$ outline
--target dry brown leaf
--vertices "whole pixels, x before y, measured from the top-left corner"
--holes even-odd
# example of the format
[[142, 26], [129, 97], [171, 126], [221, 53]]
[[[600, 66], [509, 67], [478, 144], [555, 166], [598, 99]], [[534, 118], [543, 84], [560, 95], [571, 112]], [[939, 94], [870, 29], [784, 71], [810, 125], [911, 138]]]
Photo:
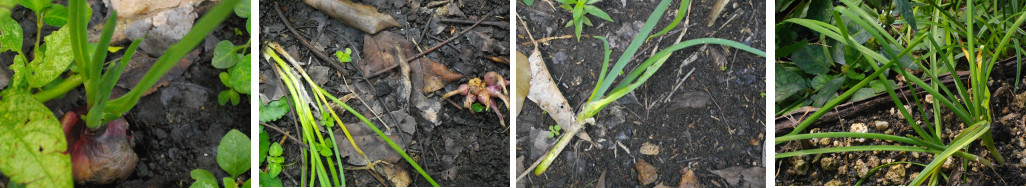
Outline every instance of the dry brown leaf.
[[[395, 51], [395, 44], [401, 49], [403, 57], [409, 57], [416, 54], [410, 43], [403, 36], [386, 31], [373, 35], [364, 35], [364, 47], [363, 51], [366, 57], [361, 66], [362, 66], [364, 76], [369, 78], [391, 70], [399, 66], [398, 61], [405, 58], [396, 57]], [[421, 57], [410, 62], [411, 74], [410, 79], [414, 88], [421, 88], [424, 93], [432, 92], [442, 88], [450, 82], [463, 78], [462, 75], [452, 72], [442, 64], [434, 61], [426, 57]]]
[[658, 177], [658, 173], [656, 168], [642, 159], [639, 159], [636, 165], [636, 167], [638, 174], [638, 178], [640, 182], [644, 185], [647, 185], [652, 183], [656, 181]]
[[701, 186], [698, 183], [698, 181], [694, 175], [694, 171], [689, 167], [684, 167], [686, 168], [681, 170], [682, 176], [680, 182], [679, 188], [697, 188]]
[[530, 90], [531, 70], [526, 55], [516, 51], [516, 84], [517, 90], [515, 94], [516, 101], [513, 102], [516, 103], [514, 111], [514, 115], [518, 115], [522, 107], [526, 97]]
[[733, 187], [737, 187], [742, 180], [747, 183], [743, 187], [765, 187], [765, 168], [761, 167], [744, 168], [739, 166], [735, 166], [726, 169], [718, 170], [712, 170], [711, 172], [718, 175], [726, 180], [729, 185]]
[[371, 6], [355, 3], [348, 0], [304, 0], [305, 3], [338, 20], [344, 24], [370, 34], [374, 34], [380, 31], [388, 28], [401, 26], [392, 17], [386, 14], [379, 13], [376, 8]]
[[407, 171], [392, 164], [380, 163], [377, 168], [378, 173], [384, 175], [384, 177], [390, 181], [394, 186], [399, 187], [406, 187], [410, 185], [411, 181], [410, 177]]
[[649, 142], [645, 142], [641, 147], [640, 150], [639, 148], [641, 154], [648, 155], [658, 155], [660, 147], [656, 145]]

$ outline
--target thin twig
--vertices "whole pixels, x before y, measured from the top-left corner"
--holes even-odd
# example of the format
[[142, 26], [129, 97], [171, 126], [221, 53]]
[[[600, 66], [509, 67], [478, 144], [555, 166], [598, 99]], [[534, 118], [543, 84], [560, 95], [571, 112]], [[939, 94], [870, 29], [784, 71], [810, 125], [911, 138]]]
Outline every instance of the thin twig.
[[275, 126], [265, 123], [259, 123], [263, 126], [274, 130], [280, 133], [281, 133], [290, 140], [302, 146], [303, 147], [308, 147], [308, 145], [307, 145], [298, 139], [286, 133], [287, 132]]
[[448, 39], [439, 44], [437, 44], [433, 47], [425, 51], [411, 57], [407, 58], [407, 62], [411, 62], [418, 59], [422, 56], [426, 55], [427, 53], [431, 52], [444, 45], [452, 41], [458, 37], [473, 29], [486, 19], [492, 15], [492, 13], [489, 13], [480, 19], [474, 24], [457, 34], [452, 36]]
[[673, 95], [679, 88], [688, 77], [692, 74], [695, 69], [696, 68], [692, 68], [681, 80], [677, 82], [676, 86], [674, 88], [669, 94], [668, 96], [663, 99], [663, 102], [669, 102], [669, 97], [670, 99]]
[[[485, 22], [481, 22], [481, 24], [494, 26], [499, 27], [502, 29], [506, 29], [507, 26], [508, 28], [508, 23], [504, 22], [494, 21], [489, 21]], [[475, 22], [474, 21], [455, 19], [448, 19], [444, 18], [439, 20], [442, 22], [456, 23], [463, 24], [474, 24]]]
[[322, 52], [315, 50], [316, 48], [312, 45], [302, 36], [300, 34], [285, 18], [284, 14], [278, 8], [274, 8], [275, 12], [277, 13], [280, 20], [288, 29], [301, 44], [310, 49], [315, 55], [317, 57], [333, 67], [334, 68], [339, 71], [343, 71], [342, 67], [337, 63], [330, 63], [334, 61], [327, 56]]

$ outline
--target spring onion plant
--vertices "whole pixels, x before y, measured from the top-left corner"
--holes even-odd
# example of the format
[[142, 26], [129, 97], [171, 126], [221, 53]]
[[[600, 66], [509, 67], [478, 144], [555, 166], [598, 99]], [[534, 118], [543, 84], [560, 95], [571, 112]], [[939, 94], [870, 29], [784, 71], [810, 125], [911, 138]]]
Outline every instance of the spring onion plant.
[[[662, 0], [653, 11], [642, 28], [612, 68], [608, 70], [610, 51], [605, 38], [600, 36], [594, 37], [604, 42], [604, 56], [602, 68], [595, 88], [582, 109], [577, 115], [576, 121], [581, 124], [594, 116], [611, 103], [640, 87], [667, 61], [672, 53], [685, 48], [697, 45], [712, 44], [728, 46], [760, 56], [766, 56], [764, 52], [738, 42], [716, 38], [702, 38], [683, 41], [664, 48], [645, 60], [625, 77], [620, 82], [616, 87], [612, 87], [613, 81], [619, 77], [626, 66], [653, 30], [656, 24], [666, 11], [670, 4], [671, 0]], [[562, 134], [556, 145], [548, 153], [535, 170], [536, 175], [542, 174], [552, 163], [562, 150], [576, 134], [577, 128], [568, 126], [566, 134]], [[677, 18], [685, 16], [690, 0], [683, 0]], [[672, 30], [682, 19], [675, 19], [665, 31]]]
[[[803, 121], [789, 134], [775, 138], [775, 143], [780, 144], [789, 141], [818, 138], [867, 138], [896, 142], [902, 145], [849, 146], [800, 150], [775, 154], [776, 158], [814, 154], [861, 151], [899, 151], [929, 153], [934, 155], [933, 160], [911, 181], [910, 185], [937, 185], [944, 176], [939, 167], [950, 157], [957, 157], [969, 161], [975, 161], [991, 167], [994, 163], [990, 159], [1000, 164], [1005, 162], [994, 146], [990, 131], [992, 121], [990, 105], [990, 91], [987, 84], [994, 66], [1008, 47], [1010, 39], [1020, 31], [1019, 27], [1026, 17], [1021, 11], [999, 20], [1008, 24], [975, 24], [978, 18], [973, 1], [967, 1], [964, 24], [948, 10], [931, 1], [922, 10], [932, 9], [933, 17], [917, 20], [926, 24], [926, 30], [920, 33], [918, 28], [906, 28], [902, 33], [903, 38], [894, 38], [858, 3], [848, 0], [840, 0], [845, 5], [834, 7], [831, 12], [835, 25], [819, 21], [799, 18], [786, 19], [780, 24], [791, 23], [811, 29], [826, 38], [839, 41], [861, 54], [856, 54], [872, 61], [874, 72], [838, 97], [831, 100], [821, 109], [832, 109], [874, 80], [888, 81], [885, 72], [893, 71], [907, 79], [911, 90], [918, 88], [933, 96], [932, 113], [927, 115], [925, 97], [914, 95], [913, 106], [924, 119], [922, 125], [912, 116], [890, 84], [885, 84], [887, 92], [907, 124], [915, 131], [915, 135], [899, 136], [875, 133], [836, 132], [816, 133], [801, 133], [829, 110], [818, 110]], [[855, 41], [842, 19], [849, 19], [874, 37], [879, 45], [884, 47], [881, 54]], [[938, 76], [946, 71], [953, 73], [961, 56], [967, 59], [970, 75], [963, 83], [961, 78], [954, 76], [954, 91], [939, 83]], [[928, 50], [916, 58], [915, 66], [925, 71], [919, 77], [895, 64], [900, 58], [910, 54], [918, 46]], [[966, 146], [979, 139], [991, 154], [989, 158], [972, 154], [966, 151]], [[945, 138], [943, 132], [945, 125], [962, 124], [969, 126], [953, 137]], [[950, 111], [959, 119], [955, 122], [943, 122], [942, 111]], [[981, 36], [976, 28], [982, 25], [992, 34], [1000, 37]], [[978, 45], [980, 40], [988, 41], [990, 45]], [[904, 50], [887, 46], [906, 46]], [[1002, 30], [997, 26], [1006, 26]]]
[[[344, 172], [342, 166], [341, 154], [335, 145], [336, 141], [333, 132], [333, 126], [337, 124], [362, 159], [371, 161], [358, 146], [337, 114], [329, 105], [333, 102], [341, 106], [359, 119], [369, 127], [393, 149], [403, 157], [419, 173], [432, 185], [437, 187], [438, 185], [412, 158], [365, 117], [329, 93], [314, 82], [294, 59], [276, 43], [271, 43], [262, 51], [266, 62], [273, 62], [272, 67], [281, 78], [287, 88], [293, 104], [297, 104], [295, 110], [302, 129], [302, 138], [309, 148], [309, 152], [304, 154], [308, 156], [311, 174], [308, 186], [315, 186], [315, 181], [321, 186], [345, 186]], [[329, 120], [317, 121], [313, 114], [320, 113], [321, 117]], [[328, 130], [329, 139], [323, 138], [322, 128]], [[315, 113], [311, 106], [302, 104], [315, 104], [320, 111]], [[339, 168], [336, 175], [334, 167], [337, 163]], [[369, 167], [374, 169], [372, 161]], [[334, 162], [329, 159], [334, 155]], [[306, 85], [302, 84], [305, 79]], [[332, 173], [330, 178], [328, 172]], [[326, 160], [320, 157], [329, 158]], [[313, 95], [312, 99], [309, 94]]]
[[[90, 43], [87, 36], [88, 21], [92, 12], [85, 0], [69, 0], [67, 8], [47, 0], [23, 0], [19, 4], [35, 12], [37, 27], [36, 39], [32, 60], [22, 50], [22, 31], [17, 22], [10, 17], [8, 7], [13, 7], [13, 1], [0, 1], [0, 48], [0, 52], [12, 51], [16, 54], [10, 67], [14, 72], [10, 84], [0, 94], [0, 138], [8, 141], [0, 142], [0, 156], [5, 156], [5, 160], [0, 161], [0, 172], [11, 179], [12, 185], [25, 185], [29, 187], [71, 187], [73, 182], [105, 184], [127, 177], [135, 167], [136, 155], [127, 144], [125, 132], [129, 125], [120, 117], [135, 106], [145, 91], [150, 89], [165, 73], [195, 47], [227, 17], [238, 0], [225, 0], [205, 14], [181, 40], [168, 48], [143, 77], [127, 94], [111, 99], [111, 91], [139, 45], [140, 40], [134, 40], [119, 60], [106, 61], [118, 13], [112, 10], [103, 26], [102, 32], [97, 43]], [[59, 97], [80, 86], [84, 86], [87, 112], [83, 113], [68, 112], [60, 122], [43, 103]], [[41, 40], [43, 23], [61, 28]], [[77, 121], [83, 120], [85, 128]], [[62, 18], [61, 10], [66, 10]]]

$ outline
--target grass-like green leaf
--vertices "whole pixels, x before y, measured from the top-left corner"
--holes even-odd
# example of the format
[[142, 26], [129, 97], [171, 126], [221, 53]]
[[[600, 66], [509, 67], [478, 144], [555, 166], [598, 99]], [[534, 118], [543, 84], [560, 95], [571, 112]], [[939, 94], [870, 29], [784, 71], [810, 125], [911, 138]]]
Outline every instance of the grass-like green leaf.
[[594, 6], [589, 5], [585, 5], [585, 7], [584, 9], [590, 14], [600, 18], [606, 20], [610, 22], [614, 22], [610, 16], [604, 11]]
[[222, 138], [217, 150], [217, 161], [220, 167], [230, 174], [234, 178], [247, 171], [250, 169], [250, 140], [246, 135], [239, 131], [234, 129], [225, 134], [223, 138]]
[[667, 33], [671, 30], [675, 28], [683, 19], [683, 18], [687, 16], [687, 10], [690, 4], [690, 0], [682, 0], [678, 10], [678, 12], [673, 21], [667, 27], [660, 31], [646, 38], [646, 42], [652, 38], [663, 35]]

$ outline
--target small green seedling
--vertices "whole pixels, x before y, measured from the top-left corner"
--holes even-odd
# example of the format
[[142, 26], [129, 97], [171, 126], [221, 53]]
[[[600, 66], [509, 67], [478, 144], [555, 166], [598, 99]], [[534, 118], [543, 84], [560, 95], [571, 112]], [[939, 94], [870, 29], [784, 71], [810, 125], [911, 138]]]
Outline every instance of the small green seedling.
[[557, 124], [558, 125], [553, 125], [548, 127], [549, 131], [548, 136], [549, 138], [553, 138], [560, 135], [560, 132], [562, 128], [561, 126]]
[[532, 6], [534, 1], [535, 0], [523, 0], [524, 3], [528, 6]]
[[475, 112], [486, 112], [491, 110], [489, 109], [483, 105], [479, 103], [474, 103], [471, 110], [473, 110]]
[[[250, 93], [250, 82], [249, 78], [251, 74], [250, 65], [251, 56], [247, 51], [249, 47], [249, 41], [242, 45], [235, 46], [231, 41], [225, 40], [221, 40], [216, 46], [214, 50], [214, 55], [210, 63], [216, 68], [221, 69], [227, 69], [226, 72], [220, 72], [219, 77], [222, 83], [229, 88], [218, 93], [218, 101], [220, 105], [224, 105], [230, 101], [232, 105], [237, 105], [241, 100], [241, 95]], [[238, 2], [234, 8], [236, 15], [243, 18], [247, 18], [246, 30], [249, 34], [249, 7], [250, 2], [247, 0]], [[241, 30], [235, 29], [236, 35], [242, 35]]]
[[[239, 185], [235, 180], [244, 172], [249, 171], [250, 165], [250, 139], [240, 131], [236, 130], [230, 130], [222, 139], [218, 146], [216, 159], [220, 167], [232, 177], [221, 178], [225, 188], [230, 188], [239, 187]], [[217, 187], [217, 182], [216, 178], [211, 172], [204, 169], [195, 169], [190, 172], [191, 177], [196, 180], [190, 187]], [[242, 187], [250, 187], [250, 181], [247, 179], [242, 185]]]
[[555, 0], [563, 4], [560, 6], [564, 9], [571, 11], [573, 16], [571, 21], [564, 26], [567, 27], [574, 26], [575, 30], [575, 35], [579, 41], [581, 34], [582, 33], [583, 25], [593, 26], [593, 23], [584, 15], [589, 14], [610, 22], [614, 22], [608, 14], [604, 11], [594, 6], [593, 4], [602, 1], [600, 0]]
[[344, 63], [352, 62], [352, 60], [351, 56], [352, 52], [350, 48], [346, 48], [344, 52], [342, 51], [336, 51], [336, 56], [339, 62]]

